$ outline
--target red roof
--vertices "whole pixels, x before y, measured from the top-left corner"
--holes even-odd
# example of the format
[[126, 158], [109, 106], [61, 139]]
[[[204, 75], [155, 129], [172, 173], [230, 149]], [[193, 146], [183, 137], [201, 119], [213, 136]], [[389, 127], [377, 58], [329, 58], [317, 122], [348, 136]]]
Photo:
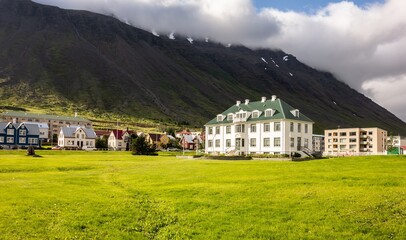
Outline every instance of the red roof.
[[96, 136], [106, 136], [110, 135], [110, 131], [102, 130], [97, 130], [96, 132], [95, 130]]
[[128, 130], [112, 130], [113, 133], [116, 139], [120, 140], [124, 139], [122, 138], [123, 134], [125, 134], [127, 131], [130, 135], [134, 132], [130, 130], [126, 131]]

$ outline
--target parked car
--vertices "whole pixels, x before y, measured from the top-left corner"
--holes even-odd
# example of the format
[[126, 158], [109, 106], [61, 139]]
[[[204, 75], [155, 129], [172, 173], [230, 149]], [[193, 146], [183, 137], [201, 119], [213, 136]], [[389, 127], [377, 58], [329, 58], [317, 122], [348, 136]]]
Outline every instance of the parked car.
[[82, 150], [89, 151], [97, 150], [97, 149], [93, 147], [84, 146], [83, 145]]

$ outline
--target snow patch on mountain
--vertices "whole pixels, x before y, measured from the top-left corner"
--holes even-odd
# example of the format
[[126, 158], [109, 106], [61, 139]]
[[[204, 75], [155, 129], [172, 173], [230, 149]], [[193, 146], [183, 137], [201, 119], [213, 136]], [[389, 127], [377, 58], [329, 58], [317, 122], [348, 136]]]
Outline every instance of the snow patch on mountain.
[[151, 33], [155, 36], [159, 37], [160, 35], [154, 30], [152, 30]]
[[269, 63], [262, 57], [261, 56], [261, 60], [267, 64]]
[[168, 36], [169, 39], [174, 40], [175, 40], [175, 38], [174, 33], [170, 33]]
[[194, 40], [193, 39], [189, 37], [189, 38], [186, 39], [189, 41], [192, 45]]

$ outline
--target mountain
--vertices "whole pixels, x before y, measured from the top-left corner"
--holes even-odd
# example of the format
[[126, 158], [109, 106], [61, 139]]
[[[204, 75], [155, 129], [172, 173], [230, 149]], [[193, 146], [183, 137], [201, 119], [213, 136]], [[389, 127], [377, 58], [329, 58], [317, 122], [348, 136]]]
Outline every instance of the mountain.
[[0, 0], [0, 103], [4, 105], [21, 106], [34, 106], [45, 109], [59, 107], [64, 111], [73, 106], [94, 114], [114, 113], [144, 118], [168, 121], [187, 122], [195, 126], [201, 125], [239, 100], [249, 99], [256, 102], [263, 96], [276, 95], [291, 105], [299, 109], [317, 123], [315, 128], [320, 134], [324, 128], [349, 127], [380, 127], [395, 133], [406, 134], [406, 124], [395, 116], [366, 97], [335, 78], [332, 74], [318, 71], [298, 61], [295, 57], [280, 50], [259, 49], [254, 50], [241, 46], [227, 46], [215, 42], [195, 39], [192, 43], [183, 36], [176, 36], [173, 40], [163, 34], [159, 37], [121, 22], [113, 17], [82, 11], [65, 10], [54, 7], [42, 5], [26, 0]]

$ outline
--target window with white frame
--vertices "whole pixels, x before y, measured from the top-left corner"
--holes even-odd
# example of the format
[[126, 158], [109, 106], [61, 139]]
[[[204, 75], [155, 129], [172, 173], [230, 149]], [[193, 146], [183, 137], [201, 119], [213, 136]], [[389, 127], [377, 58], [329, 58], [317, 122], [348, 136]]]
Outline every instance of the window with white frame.
[[294, 140], [294, 138], [290, 138], [290, 147], [294, 147], [295, 138]]
[[275, 137], [274, 140], [274, 147], [280, 147], [281, 146], [280, 143], [280, 137]]
[[214, 141], [210, 140], [208, 142], [208, 147], [213, 147], [213, 142]]
[[217, 117], [217, 121], [223, 121], [223, 116], [222, 115], [218, 115]]
[[281, 123], [279, 122], [275, 122], [274, 125], [274, 131], [277, 132], [281, 130]]
[[214, 128], [210, 127], [208, 129], [208, 134], [211, 135], [213, 134], [213, 129]]
[[14, 135], [14, 129], [12, 128], [8, 128], [7, 131], [7, 135]]
[[292, 122], [290, 122], [290, 132], [294, 132], [294, 123]]
[[264, 147], [269, 147], [270, 145], [270, 138], [265, 138], [264, 137], [263, 142]]
[[259, 112], [258, 111], [254, 111], [252, 114], [252, 118], [258, 118], [259, 116]]
[[231, 147], [231, 139], [226, 139], [226, 147]]
[[215, 128], [216, 134], [220, 134], [220, 127], [218, 126]]
[[4, 143], [4, 137], [2, 136], [0, 136], [0, 143]]
[[19, 131], [19, 135], [22, 136], [26, 136], [27, 130], [25, 129], [20, 129]]
[[217, 139], [215, 141], [215, 147], [220, 147], [220, 141], [221, 140]]
[[268, 123], [264, 123], [264, 132], [270, 132], [270, 124]]
[[274, 110], [272, 109], [269, 109], [265, 110], [265, 117], [269, 117], [273, 116], [274, 112]]
[[21, 144], [25, 144], [26, 142], [26, 138], [24, 137], [19, 137], [19, 143]]
[[298, 131], [300, 134], [301, 130], [301, 123], [298, 123]]
[[234, 116], [233, 114], [228, 114], [227, 116], [227, 120], [230, 121], [232, 121]]
[[252, 147], [256, 147], [256, 138], [251, 138], [250, 141], [250, 146]]
[[229, 126], [226, 126], [226, 134], [230, 134], [231, 132], [231, 125], [227, 125]]
[[7, 137], [7, 143], [14, 143], [14, 137]]
[[308, 124], [306, 124], [304, 125], [305, 129], [304, 128], [305, 133], [308, 133]]
[[307, 148], [308, 148], [309, 144], [309, 141], [306, 137], [304, 140], [304, 147]]
[[238, 133], [244, 133], [245, 131], [245, 125], [243, 124], [238, 124], [240, 125], [235, 125], [235, 132]]
[[250, 127], [250, 131], [253, 133], [257, 132], [256, 131], [256, 124], [251, 124]]
[[236, 116], [237, 118], [241, 118], [242, 119], [246, 118], [246, 113], [244, 112], [240, 113], [237, 113]]

